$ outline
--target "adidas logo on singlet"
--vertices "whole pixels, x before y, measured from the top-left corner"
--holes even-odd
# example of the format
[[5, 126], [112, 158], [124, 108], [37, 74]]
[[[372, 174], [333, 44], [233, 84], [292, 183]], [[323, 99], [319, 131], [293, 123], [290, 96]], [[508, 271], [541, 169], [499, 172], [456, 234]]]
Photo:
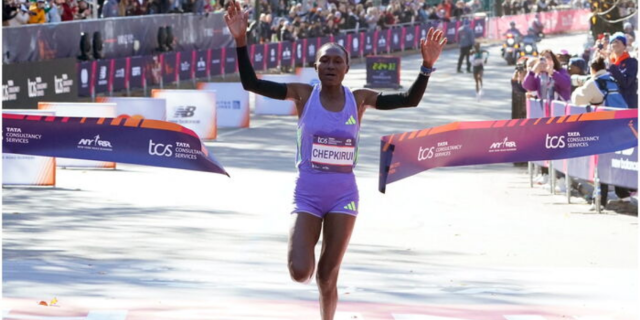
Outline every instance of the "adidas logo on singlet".
[[356, 208], [355, 202], [353, 201], [348, 204], [349, 205], [344, 206], [344, 209], [347, 209], [353, 211], [357, 211]]
[[356, 123], [356, 121], [352, 115], [351, 115], [349, 119], [344, 123], [347, 125], [355, 125]]

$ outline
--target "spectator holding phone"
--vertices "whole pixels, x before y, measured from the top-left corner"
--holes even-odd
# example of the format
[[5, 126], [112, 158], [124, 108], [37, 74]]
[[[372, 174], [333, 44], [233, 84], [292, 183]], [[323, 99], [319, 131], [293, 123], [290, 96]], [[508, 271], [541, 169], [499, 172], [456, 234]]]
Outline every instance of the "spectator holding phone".
[[523, 87], [527, 90], [537, 92], [539, 98], [546, 100], [555, 100], [560, 99], [564, 101], [569, 101], [571, 97], [571, 80], [567, 70], [562, 67], [555, 54], [550, 50], [545, 50], [541, 52], [539, 61], [530, 69], [523, 82]]

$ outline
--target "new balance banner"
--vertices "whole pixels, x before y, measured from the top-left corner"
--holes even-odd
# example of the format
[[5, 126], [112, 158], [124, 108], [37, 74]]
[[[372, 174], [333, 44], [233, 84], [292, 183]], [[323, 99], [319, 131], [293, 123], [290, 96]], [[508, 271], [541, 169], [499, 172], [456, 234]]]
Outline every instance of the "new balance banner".
[[173, 52], [169, 52], [162, 55], [162, 70], [163, 84], [168, 85], [172, 84], [178, 81], [178, 60], [177, 53]]
[[409, 26], [405, 28], [404, 29], [403, 39], [404, 39], [403, 45], [403, 49], [412, 49], [416, 48], [416, 38], [417, 30], [419, 33], [419, 27], [417, 26]]
[[95, 118], [34, 116], [3, 114], [3, 152], [9, 153], [104, 161], [203, 171], [228, 175], [222, 166], [208, 151], [194, 132], [177, 124], [153, 120], [110, 118]]
[[222, 49], [212, 49], [210, 52], [210, 76], [217, 76], [222, 74]]
[[598, 156], [598, 173], [600, 182], [628, 188], [637, 189], [638, 187], [638, 148], [635, 147], [611, 153], [602, 154]]
[[280, 62], [279, 47], [279, 43], [271, 43], [267, 44], [267, 69], [272, 69], [277, 68]]
[[[7, 153], [2, 153], [2, 185], [26, 185], [49, 186], [55, 186], [56, 168], [56, 159], [51, 157], [36, 156]], [[34, 110], [15, 109], [13, 110], [4, 110], [3, 112], [9, 114], [13, 114], [47, 116], [55, 116], [55, 112], [50, 111]]]
[[152, 97], [157, 98], [163, 98], [166, 100], [167, 116], [167, 121], [181, 125], [193, 131], [204, 140], [212, 140], [217, 138], [217, 131], [216, 93], [212, 91], [198, 90], [157, 90], [152, 90]]
[[126, 89], [128, 84], [128, 72], [129, 58], [119, 58], [117, 59], [113, 59], [113, 67], [112, 71], [113, 75], [113, 80], [112, 87], [113, 91], [120, 91]]
[[[54, 113], [58, 116], [65, 117], [96, 117], [115, 118], [116, 114], [116, 103], [61, 103], [57, 102], [53, 103], [49, 102], [40, 102], [37, 109], [56, 112]], [[58, 158], [56, 162], [56, 166], [63, 167], [99, 168], [113, 169], [117, 166], [114, 162], [94, 161], [82, 160], [66, 158]]]
[[365, 56], [370, 55], [374, 53], [374, 49], [375, 33], [374, 31], [370, 31], [362, 34], [363, 36], [362, 40], [363, 50], [363, 56]]
[[[3, 89], [2, 100], [2, 108], [9, 109], [36, 109], [38, 101], [76, 101], [78, 96], [78, 91], [76, 63], [76, 58], [70, 59], [63, 59], [34, 63], [11, 64], [2, 66], [2, 85]], [[20, 42], [15, 39], [14, 42]]]
[[350, 34], [348, 35], [349, 49], [350, 56], [353, 58], [357, 58], [361, 56], [362, 43], [361, 36], [362, 33], [356, 33], [354, 34]]
[[228, 47], [223, 49], [224, 60], [223, 71], [224, 69], [224, 74], [232, 74], [236, 73], [238, 69], [237, 62], [237, 55], [236, 48], [234, 47]]
[[180, 81], [192, 80], [194, 75], [195, 51], [187, 51], [179, 53], [179, 77]]
[[292, 66], [293, 57], [292, 44], [292, 43], [288, 41], [285, 41], [281, 43], [281, 65], [289, 67]]
[[315, 62], [316, 56], [316, 52], [319, 48], [319, 42], [320, 38], [308, 38], [310, 39], [306, 39], [306, 44], [305, 48], [306, 52], [305, 58], [305, 65], [311, 64], [311, 63]]
[[447, 43], [448, 43], [452, 44], [457, 42], [457, 31], [460, 25], [460, 24], [459, 20], [458, 22], [449, 22], [444, 24], [444, 28], [443, 30], [445, 33], [447, 39]]
[[196, 51], [195, 73], [195, 77], [198, 79], [207, 78], [209, 75], [208, 60], [209, 62], [209, 50], [200, 50]]
[[474, 21], [473, 19], [471, 26], [474, 32], [474, 34], [476, 38], [480, 38], [485, 37], [486, 20], [484, 19], [475, 19]]
[[385, 192], [386, 184], [400, 180], [431, 168], [551, 159], [563, 159], [617, 151], [636, 147], [638, 143], [637, 108], [619, 111], [598, 112], [547, 118], [468, 122], [458, 122], [438, 127], [382, 137], [381, 146], [379, 191]]
[[306, 44], [307, 40], [305, 39], [301, 39], [294, 42], [294, 65], [297, 66], [303, 66], [306, 56]]
[[393, 52], [402, 50], [402, 30], [406, 28], [392, 28], [390, 34], [390, 51], [394, 51]]
[[152, 60], [152, 57], [148, 56], [143, 57], [130, 57], [129, 84], [129, 88], [143, 88], [145, 84], [145, 71], [146, 61]]
[[94, 80], [93, 80], [95, 72], [95, 61], [87, 62], [82, 62], [78, 64], [78, 96], [87, 97], [91, 96], [92, 91], [94, 88]]

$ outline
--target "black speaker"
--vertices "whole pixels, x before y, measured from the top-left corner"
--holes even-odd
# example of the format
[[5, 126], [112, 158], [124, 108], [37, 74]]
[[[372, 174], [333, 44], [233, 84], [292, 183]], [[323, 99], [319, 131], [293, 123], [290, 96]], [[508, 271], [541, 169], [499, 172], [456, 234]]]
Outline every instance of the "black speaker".
[[93, 35], [93, 55], [95, 59], [102, 59], [104, 58], [103, 51], [103, 43], [101, 34], [99, 31], [95, 31]]
[[174, 38], [173, 31], [171, 26], [166, 26], [166, 46], [168, 51], [173, 51], [174, 47], [173, 49]]
[[92, 60], [93, 58], [91, 52], [91, 41], [88, 34], [84, 33], [81, 33], [80, 40], [80, 54], [77, 58], [82, 61]]
[[166, 47], [167, 37], [165, 28], [161, 26], [158, 30], [157, 39], [158, 44], [157, 51], [162, 52], [168, 51], [166, 49]]

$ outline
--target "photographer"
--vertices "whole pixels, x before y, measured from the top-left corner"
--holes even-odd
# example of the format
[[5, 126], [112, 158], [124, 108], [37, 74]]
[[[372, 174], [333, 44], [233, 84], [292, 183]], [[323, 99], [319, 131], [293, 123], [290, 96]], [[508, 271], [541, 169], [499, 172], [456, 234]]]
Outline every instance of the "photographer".
[[527, 58], [523, 57], [517, 62], [515, 71], [511, 79], [512, 93], [512, 119], [521, 119], [526, 118], [526, 90], [522, 87], [522, 83], [527, 72], [526, 71]]
[[571, 96], [571, 79], [566, 69], [562, 68], [557, 58], [551, 50], [545, 50], [541, 52], [539, 60], [528, 72], [523, 82], [523, 86], [526, 90], [537, 92], [538, 98], [546, 100], [555, 100], [560, 99], [567, 102]]
[[569, 74], [571, 77], [571, 91], [574, 92], [576, 88], [580, 87], [591, 76], [588, 76], [588, 68], [586, 63], [584, 59], [578, 57], [574, 57], [569, 60], [568, 69]]

